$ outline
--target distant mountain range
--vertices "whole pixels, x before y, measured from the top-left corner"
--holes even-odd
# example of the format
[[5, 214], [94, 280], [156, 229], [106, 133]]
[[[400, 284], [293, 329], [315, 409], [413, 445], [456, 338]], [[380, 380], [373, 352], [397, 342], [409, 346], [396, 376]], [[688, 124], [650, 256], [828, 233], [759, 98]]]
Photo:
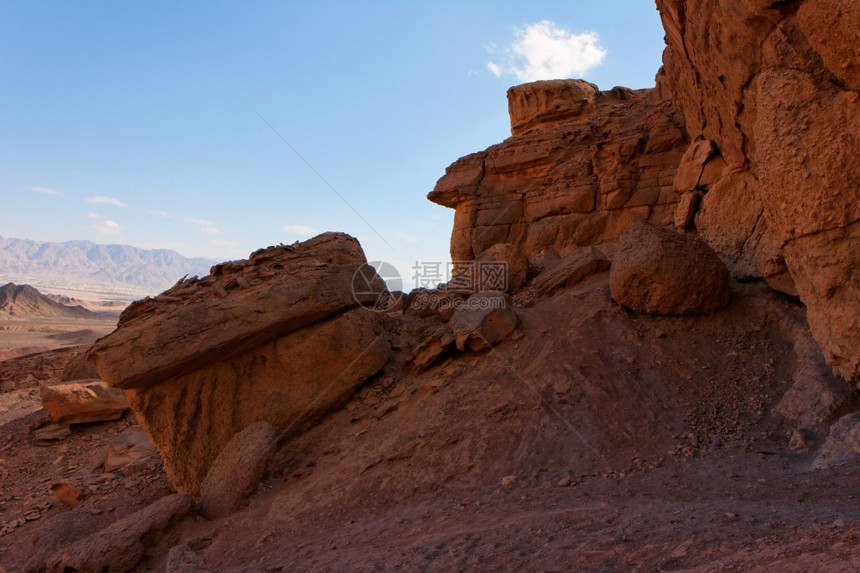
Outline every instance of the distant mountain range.
[[67, 306], [54, 301], [41, 294], [38, 290], [28, 285], [17, 285], [12, 282], [0, 287], [0, 318], [7, 319], [54, 318], [93, 318], [98, 315], [80, 306]]
[[188, 259], [171, 250], [147, 250], [125, 245], [101, 245], [86, 241], [73, 241], [58, 243], [0, 237], [0, 285], [9, 282], [33, 285], [44, 291], [55, 289], [64, 289], [132, 298], [158, 294], [174, 284], [185, 275], [205, 276], [213, 264], [221, 261], [200, 258]]

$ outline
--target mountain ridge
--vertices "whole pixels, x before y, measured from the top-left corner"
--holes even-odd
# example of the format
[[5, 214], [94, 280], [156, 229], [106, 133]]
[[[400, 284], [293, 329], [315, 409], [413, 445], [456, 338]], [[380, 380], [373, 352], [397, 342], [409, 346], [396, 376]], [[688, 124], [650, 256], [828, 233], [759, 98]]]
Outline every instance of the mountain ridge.
[[97, 316], [94, 312], [88, 310], [79, 305], [69, 306], [56, 302], [47, 297], [30, 285], [17, 285], [11, 282], [0, 287], [0, 318], [24, 319], [35, 318], [93, 318]]
[[129, 297], [137, 297], [156, 294], [168, 288], [185, 275], [205, 275], [217, 260], [201, 258], [187, 258], [175, 251], [167, 249], [148, 250], [128, 245], [112, 244], [99, 244], [84, 240], [75, 240], [64, 242], [48, 242], [4, 237], [0, 234], [0, 283], [12, 282], [32, 285], [43, 290], [54, 289], [71, 289], [80, 291]]

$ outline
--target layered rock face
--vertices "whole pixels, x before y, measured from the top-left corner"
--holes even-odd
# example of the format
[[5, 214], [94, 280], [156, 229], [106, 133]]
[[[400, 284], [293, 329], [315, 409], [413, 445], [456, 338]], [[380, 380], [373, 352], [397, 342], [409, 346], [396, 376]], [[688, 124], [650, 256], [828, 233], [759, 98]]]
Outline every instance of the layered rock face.
[[689, 171], [705, 178], [681, 190], [702, 194], [694, 225], [703, 238], [735, 264], [735, 274], [765, 277], [774, 288], [798, 295], [807, 307], [811, 331], [834, 370], [845, 378], [856, 378], [860, 372], [860, 252], [860, 120], [860, 6], [853, 0], [811, 0], [784, 2], [737, 0], [714, 2], [657, 0], [667, 37], [663, 71], [658, 75], [658, 92], [682, 110], [690, 137], [702, 148], [696, 161], [690, 149]]
[[631, 220], [646, 219], [662, 225], [672, 221], [679, 195], [673, 184], [677, 167], [688, 143], [681, 119], [670, 103], [656, 104], [653, 90], [634, 91], [618, 88], [602, 93], [595, 85], [576, 80], [556, 80], [520, 85], [507, 91], [513, 136], [502, 143], [462, 158], [450, 166], [429, 195], [430, 200], [456, 210], [451, 242], [452, 261], [471, 261], [495, 244], [508, 243], [517, 247], [531, 260], [545, 251], [561, 251], [617, 238]]
[[[132, 408], [159, 450], [171, 482], [178, 491], [197, 495], [205, 473], [233, 436], [252, 423], [265, 421], [281, 434], [303, 429], [346, 399], [361, 384], [385, 365], [390, 352], [379, 314], [360, 307], [352, 292], [355, 274], [371, 270], [357, 241], [347, 235], [329, 232], [297, 245], [273, 247], [254, 253], [249, 260], [220, 264], [205, 278], [185, 280], [159, 296], [133, 304], [121, 317], [117, 331], [98, 341], [89, 354], [105, 381], [125, 390]], [[361, 284], [382, 286], [375, 274]]]

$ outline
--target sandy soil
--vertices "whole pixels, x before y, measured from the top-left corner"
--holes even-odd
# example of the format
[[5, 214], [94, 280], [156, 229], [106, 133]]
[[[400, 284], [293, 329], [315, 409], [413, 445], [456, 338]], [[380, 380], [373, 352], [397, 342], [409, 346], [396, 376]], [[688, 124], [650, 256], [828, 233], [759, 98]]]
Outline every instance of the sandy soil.
[[50, 319], [0, 320], [0, 361], [15, 357], [59, 348], [91, 343], [115, 329], [119, 314], [115, 314], [94, 319], [68, 319], [56, 320]]

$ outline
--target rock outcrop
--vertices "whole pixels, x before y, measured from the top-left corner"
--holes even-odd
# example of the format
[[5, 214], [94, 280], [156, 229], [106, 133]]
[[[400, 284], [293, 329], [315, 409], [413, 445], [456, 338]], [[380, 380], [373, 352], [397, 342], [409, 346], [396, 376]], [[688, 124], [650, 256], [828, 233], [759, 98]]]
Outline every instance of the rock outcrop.
[[640, 313], [664, 315], [708, 314], [719, 310], [728, 303], [731, 293], [729, 271], [709, 246], [700, 239], [640, 221], [632, 223], [623, 234], [610, 271], [610, 287], [613, 298], [621, 305]]
[[471, 260], [497, 243], [517, 245], [532, 263], [554, 253], [617, 238], [631, 221], [641, 219], [694, 231], [720, 255], [736, 279], [763, 279], [774, 289], [800, 298], [807, 307], [810, 328], [834, 372], [847, 379], [860, 378], [860, 208], [860, 63], [857, 53], [860, 10], [853, 0], [810, 0], [791, 2], [657, 0], [668, 43], [655, 90], [600, 90], [580, 80], [555, 80], [515, 86], [507, 92], [513, 137], [486, 150], [463, 157], [448, 168], [428, 198], [456, 210], [450, 250], [455, 263]]
[[[764, 277], [774, 288], [798, 295], [807, 306], [810, 329], [835, 371], [850, 380], [860, 374], [860, 178], [860, 60], [857, 55], [860, 8], [851, 0], [806, 0], [802, 2], [755, 2], [751, 0], [729, 0], [722, 2], [687, 2], [679, 0], [657, 0], [668, 42], [658, 80], [659, 95], [682, 110], [694, 148], [684, 155], [702, 174], [694, 189], [703, 194], [695, 224], [701, 236], [731, 261], [737, 275]], [[687, 191], [693, 179], [685, 179], [681, 191]], [[712, 162], [725, 169], [708, 169]]]
[[653, 90], [629, 90], [618, 88], [603, 92], [593, 85], [579, 80], [556, 80], [511, 87], [508, 97], [513, 136], [502, 143], [460, 159], [450, 166], [428, 197], [433, 202], [456, 209], [450, 249], [455, 264], [470, 261], [497, 243], [509, 243], [519, 248], [530, 261], [545, 252], [590, 245], [617, 238], [631, 220], [646, 219], [662, 224], [671, 223], [679, 195], [673, 184], [677, 168], [688, 143], [681, 118], [670, 103], [655, 101]]
[[[179, 492], [197, 494], [208, 469], [233, 436], [254, 422], [266, 421], [280, 434], [303, 429], [339, 404], [388, 361], [389, 347], [379, 314], [361, 307], [351, 288], [356, 274], [370, 270], [358, 241], [346, 234], [328, 233], [295, 245], [273, 247], [253, 253], [249, 260], [218, 264], [206, 278], [185, 280], [159, 296], [132, 304], [121, 316], [117, 330], [96, 343], [89, 354], [104, 379], [125, 391], [141, 425], [157, 445], [172, 484]], [[364, 283], [385, 287], [376, 275]]]

